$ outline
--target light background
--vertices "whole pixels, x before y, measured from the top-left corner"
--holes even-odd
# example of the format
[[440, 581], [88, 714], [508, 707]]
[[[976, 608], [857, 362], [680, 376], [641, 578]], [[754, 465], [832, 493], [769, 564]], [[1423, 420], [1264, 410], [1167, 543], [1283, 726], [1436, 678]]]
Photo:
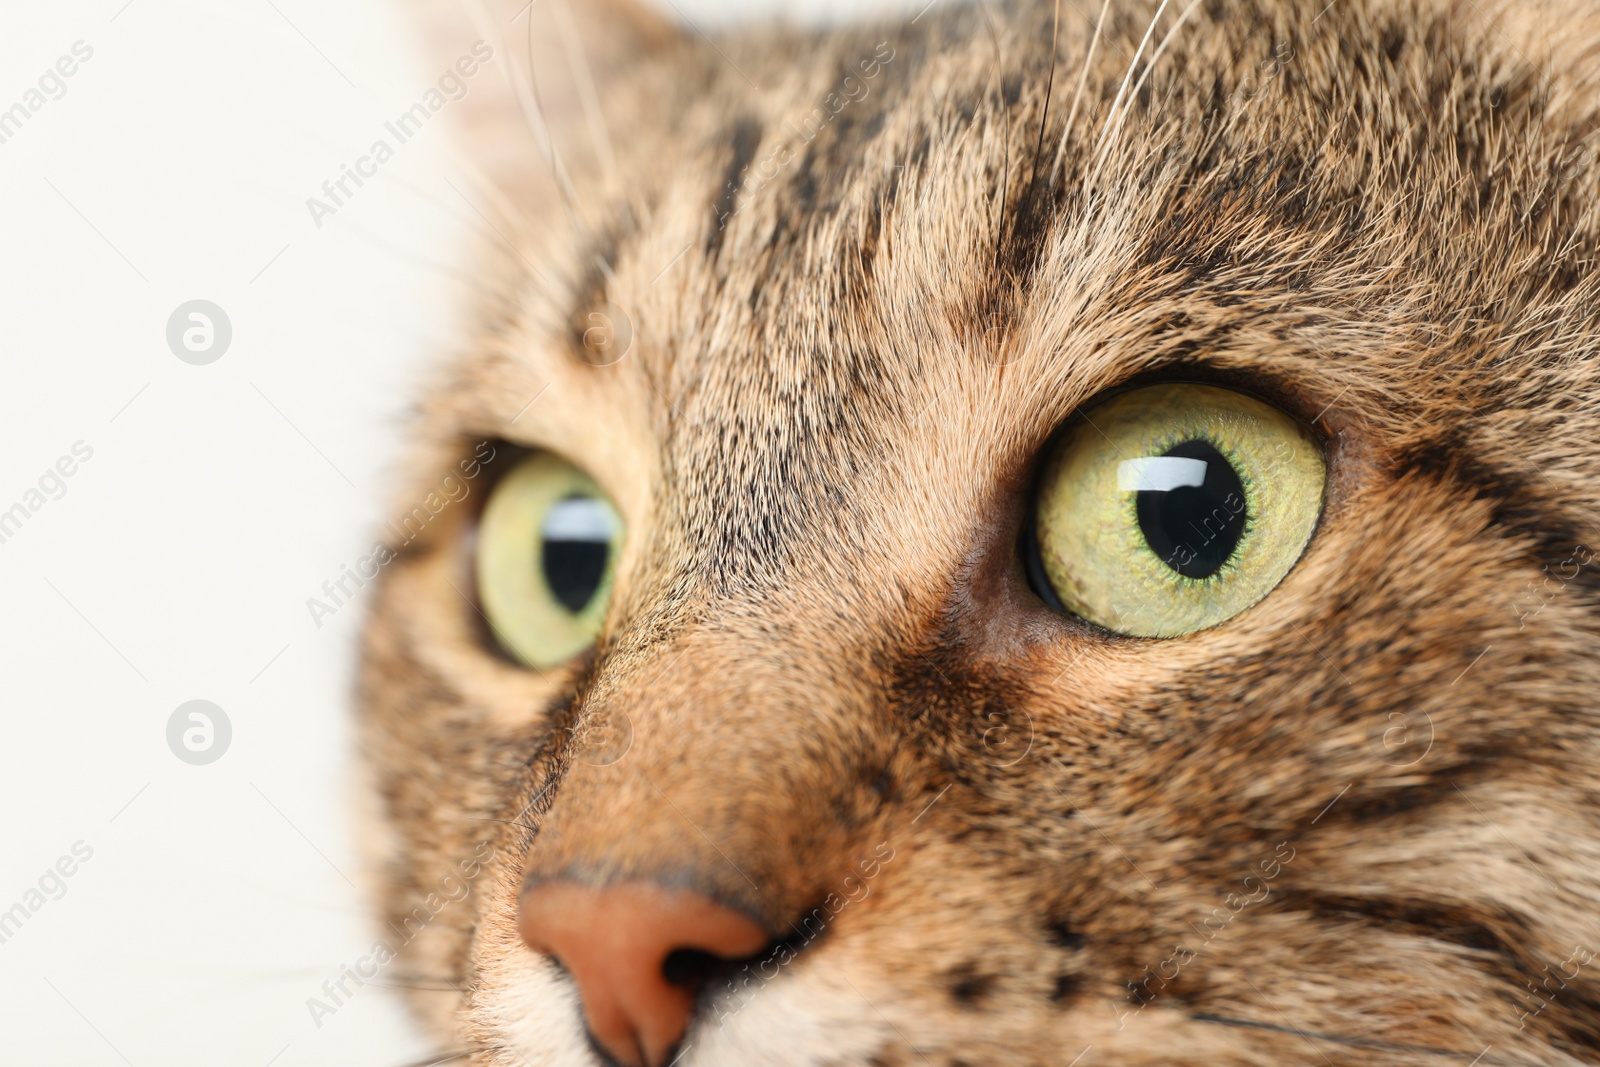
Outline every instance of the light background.
[[[0, 820], [0, 913], [14, 906], [79, 841], [93, 856], [0, 949], [0, 1062], [8, 1065], [302, 1067], [400, 1067], [429, 1053], [388, 990], [369, 986], [316, 1026], [305, 1001], [373, 945], [350, 817], [349, 695], [361, 600], [315, 627], [304, 603], [372, 544], [413, 385], [426, 362], [447, 347], [470, 209], [451, 188], [443, 123], [431, 124], [319, 230], [304, 204], [432, 82], [398, 0], [96, 0], [6, 4], [0, 15], [0, 111], [81, 40], [94, 54], [0, 151], [0, 345], [0, 511], [12, 507], [80, 440], [94, 453], [0, 550]], [[207, 367], [181, 363], [166, 346], [166, 321], [178, 304], [200, 297], [219, 304], [232, 320], [231, 348]], [[232, 721], [232, 745], [216, 764], [180, 763], [165, 742], [168, 716], [191, 698], [216, 702]], [[781, 4], [675, 0], [680, 14], [707, 28]], [[797, 17], [863, 9], [861, 0], [780, 5]]]

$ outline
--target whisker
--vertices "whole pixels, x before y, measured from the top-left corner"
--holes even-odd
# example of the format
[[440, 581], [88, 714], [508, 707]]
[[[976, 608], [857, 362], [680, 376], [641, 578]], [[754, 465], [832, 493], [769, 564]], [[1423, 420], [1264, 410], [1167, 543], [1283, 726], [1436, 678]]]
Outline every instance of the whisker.
[[487, 216], [483, 214], [473, 202], [446, 177], [446, 181], [457, 194], [493, 231], [507, 251], [514, 255], [537, 277], [548, 284], [549, 278], [527, 254]]
[[586, 237], [586, 230], [576, 210], [576, 192], [548, 125], [538, 85], [537, 72], [533, 57], [533, 19], [530, 14], [528, 22], [527, 47], [528, 80], [527, 91], [541, 127], [549, 164], [574, 231], [581, 238]]
[[1053, 96], [1053, 87], [1059, 52], [1059, 28], [1060, 0], [1055, 0], [1053, 14], [1051, 40], [1051, 54], [1045, 99], [1040, 121], [1039, 130], [1029, 181], [1029, 190], [1033, 188], [1037, 180], [1038, 165], [1042, 155], [1049, 111]]
[[386, 252], [393, 257], [430, 270], [442, 277], [451, 279], [488, 298], [496, 298], [498, 294], [485, 286], [475, 277], [446, 264], [415, 253], [386, 241], [355, 223], [347, 222], [343, 225], [352, 234], [364, 242]]
[[1063, 130], [1050, 176], [1050, 185], [1053, 187], [1058, 179], [1061, 163], [1069, 136], [1079, 107], [1089, 71], [1097, 48], [1105, 19], [1109, 9], [1110, 0], [1104, 0], [1083, 65], [1073, 99]]
[[[527, 49], [527, 80], [520, 78], [510, 63], [507, 67], [507, 77], [537, 147], [550, 168], [571, 224], [578, 237], [585, 237], [587, 232], [576, 210], [576, 193], [556, 146], [546, 118], [539, 94], [533, 54], [533, 19], [530, 14], [528, 22]], [[480, 35], [486, 38], [494, 34], [493, 22], [482, 0], [463, 0], [471, 7], [471, 15]]]
[[[553, 146], [542, 111], [535, 106], [531, 108], [528, 97], [528, 87], [520, 83], [513, 63], [506, 66], [507, 79], [527, 122], [527, 126], [541, 155], [549, 160], [553, 152]], [[492, 18], [483, 0], [460, 0], [468, 10], [468, 15], [481, 38], [486, 39], [492, 36], [499, 36]]]
[[992, 12], [988, 3], [984, 1], [982, 8], [995, 51], [997, 93], [1003, 118], [1004, 162], [997, 218], [991, 222], [996, 236], [993, 264], [998, 265], [1003, 245], [1005, 212], [1009, 196], [1010, 154], [1010, 109], [1005, 105], [1004, 58], [998, 30], [994, 23]]
[[1123, 100], [1132, 81], [1134, 73], [1143, 52], [1170, 0], [1161, 1], [1131, 61], [1112, 104], [1099, 138], [1096, 143], [1094, 155], [1095, 164], [1085, 175], [1084, 184], [1085, 192], [1089, 188], [1093, 175], [1097, 170], [1101, 153]]
[[[472, 186], [487, 202], [487, 206], [492, 213], [514, 229], [521, 230], [528, 225], [529, 217], [524, 208], [506, 194], [499, 184], [492, 179], [469, 157], [452, 143], [449, 147], [451, 161], [459, 177]], [[466, 202], [481, 219], [485, 218], [469, 198]], [[544, 273], [535, 271], [542, 280], [548, 281]], [[456, 188], [457, 195], [463, 195], [460, 190]], [[493, 223], [485, 219], [494, 230]]]
[[462, 821], [472, 821], [497, 823], [514, 826], [530, 831], [537, 831], [537, 827], [515, 820], [509, 820], [493, 818], [461, 816]]
[[[1257, 1021], [1223, 1016], [1212, 1013], [1194, 1013], [1189, 1017], [1195, 1020], [1224, 1026], [1253, 1029], [1317, 1039], [1340, 1045], [1416, 1053], [1459, 1060], [1474, 1055], [1472, 1050], [1438, 1048], [1385, 1041], [1375, 1038], [1336, 1035]], [[1514, 1062], [1501, 1058], [1482, 1055], [1473, 1063], [1484, 1064]]]
[[489, 1051], [484, 1049], [464, 1049], [446, 1053], [436, 1054], [430, 1057], [400, 1065], [400, 1067], [437, 1067], [444, 1064], [455, 1062], [483, 1051]]
[[612, 144], [590, 65], [566, 0], [558, 0], [553, 9], [558, 31], [572, 71], [595, 152], [604, 173], [608, 179], [614, 177], [616, 166]]
[[1128, 96], [1128, 106], [1124, 107], [1116, 119], [1116, 128], [1111, 131], [1111, 138], [1106, 143], [1104, 150], [1098, 153], [1094, 163], [1094, 170], [1098, 171], [1104, 156], [1108, 154], [1125, 121], [1132, 104], [1167, 48], [1174, 39], [1177, 32], [1194, 10], [1198, 7], [1202, 0], [1192, 0], [1175, 21], [1153, 53], [1149, 62]]
[[461, 975], [439, 974], [412, 969], [404, 968], [389, 972], [391, 977], [412, 981], [423, 981], [450, 984], [454, 984], [467, 980]]

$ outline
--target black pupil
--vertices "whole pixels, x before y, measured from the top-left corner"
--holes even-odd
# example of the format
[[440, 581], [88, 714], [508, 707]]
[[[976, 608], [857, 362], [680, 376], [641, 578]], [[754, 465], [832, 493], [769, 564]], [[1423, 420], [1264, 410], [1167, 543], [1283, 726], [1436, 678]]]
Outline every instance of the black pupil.
[[1142, 489], [1137, 494], [1137, 515], [1141, 529], [1152, 550], [1172, 569], [1190, 579], [1204, 579], [1218, 572], [1237, 549], [1247, 521], [1245, 490], [1235, 469], [1216, 448], [1204, 440], [1193, 440], [1182, 443], [1163, 453], [1163, 457], [1204, 461], [1204, 480], [1199, 485], [1180, 485], [1163, 491]]
[[594, 599], [604, 578], [610, 555], [614, 524], [609, 508], [601, 501], [592, 497], [574, 496], [557, 502], [547, 514], [543, 525], [541, 554], [544, 578], [554, 597], [573, 614], [579, 613]]

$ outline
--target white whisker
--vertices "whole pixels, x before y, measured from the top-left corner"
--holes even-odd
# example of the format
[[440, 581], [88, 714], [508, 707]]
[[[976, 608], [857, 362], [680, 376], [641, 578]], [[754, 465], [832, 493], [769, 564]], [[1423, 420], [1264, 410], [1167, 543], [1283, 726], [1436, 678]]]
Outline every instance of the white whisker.
[[567, 0], [557, 0], [553, 8], [558, 30], [571, 67], [595, 153], [604, 174], [610, 179], [615, 173], [615, 156], [590, 65], [575, 24]]
[[1176, 34], [1192, 12], [1198, 7], [1202, 0], [1192, 0], [1175, 21], [1153, 53], [1149, 62], [1128, 96], [1128, 105], [1117, 115], [1116, 126], [1112, 131], [1104, 149], [1096, 155], [1093, 170], [1098, 171], [1104, 156], [1108, 154], [1118, 135], [1126, 119], [1127, 113], [1167, 48], [1174, 39]]
[[1051, 187], [1057, 181], [1064, 152], [1079, 107], [1089, 71], [1091, 67], [1107, 13], [1109, 9], [1110, 0], [1104, 0], [1100, 12], [1072, 101], [1064, 126], [1050, 177]]
[[[508, 81], [541, 154], [550, 168], [574, 231], [581, 237], [587, 232], [576, 210], [576, 193], [552, 136], [538, 92], [537, 78], [533, 60], [533, 20], [531, 16], [528, 21], [527, 78], [518, 77], [515, 62], [508, 62], [506, 69]], [[480, 35], [486, 38], [497, 34], [483, 0], [463, 0], [469, 7], [471, 17]], [[516, 54], [507, 48], [508, 57]]]
[[1093, 175], [1098, 169], [1098, 164], [1123, 100], [1127, 93], [1140, 58], [1170, 0], [1161, 1], [1132, 59], [1113, 101], [1094, 151], [1094, 164], [1084, 176], [1084, 187], [1086, 192], [1091, 182]]

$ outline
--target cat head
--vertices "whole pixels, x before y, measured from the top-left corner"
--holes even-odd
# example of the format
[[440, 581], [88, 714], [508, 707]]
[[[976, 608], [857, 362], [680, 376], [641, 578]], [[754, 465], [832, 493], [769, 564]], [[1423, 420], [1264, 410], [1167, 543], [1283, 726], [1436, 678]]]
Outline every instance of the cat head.
[[623, 5], [545, 2], [426, 10], [434, 64], [469, 85], [442, 105], [462, 131], [481, 246], [469, 331], [424, 402], [416, 447], [385, 548], [362, 670], [363, 740], [383, 813], [374, 825], [391, 968], [450, 1051], [475, 1064], [825, 1065], [1576, 1064], [1600, 1057], [1600, 823], [1596, 557], [1600, 22], [1592, 6], [1397, 0], [936, 4], [899, 23], [820, 31], [768, 27], [712, 36]]

